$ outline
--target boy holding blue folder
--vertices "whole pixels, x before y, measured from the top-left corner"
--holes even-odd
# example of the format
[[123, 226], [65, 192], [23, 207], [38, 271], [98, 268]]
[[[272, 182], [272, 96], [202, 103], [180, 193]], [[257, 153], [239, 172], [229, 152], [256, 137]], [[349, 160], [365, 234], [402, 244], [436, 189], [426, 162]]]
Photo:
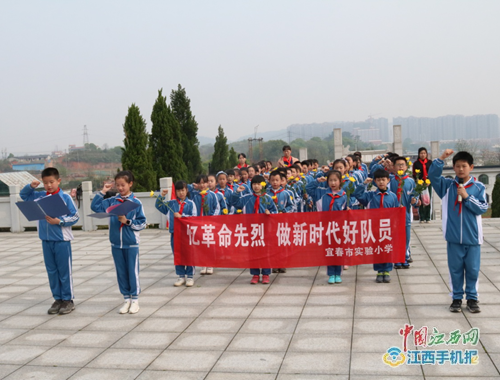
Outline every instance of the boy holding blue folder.
[[47, 312], [50, 314], [67, 314], [74, 310], [73, 296], [72, 265], [72, 260], [71, 241], [73, 237], [71, 226], [75, 224], [79, 219], [79, 215], [71, 197], [63, 192], [59, 187], [61, 181], [57, 168], [47, 168], [42, 171], [42, 182], [46, 191], [35, 192], [35, 189], [39, 186], [40, 182], [36, 180], [26, 186], [21, 190], [20, 195], [23, 201], [33, 201], [42, 197], [49, 196], [60, 196], [70, 211], [68, 214], [63, 216], [55, 217], [46, 216], [44, 220], [38, 220], [38, 230], [39, 236], [42, 241], [44, 260], [49, 280], [50, 287], [55, 301]]

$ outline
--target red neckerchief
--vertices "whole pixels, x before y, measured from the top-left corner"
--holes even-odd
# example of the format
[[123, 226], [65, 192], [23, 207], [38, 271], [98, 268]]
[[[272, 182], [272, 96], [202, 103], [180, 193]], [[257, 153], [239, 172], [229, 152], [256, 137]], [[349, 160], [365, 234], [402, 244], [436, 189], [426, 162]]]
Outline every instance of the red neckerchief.
[[271, 189], [271, 191], [276, 198], [274, 200], [275, 204], [278, 204], [278, 199], [277, 194], [278, 194], [284, 191], [284, 188], [279, 189], [281, 190], [275, 191], [273, 190], [275, 189]]
[[[459, 215], [461, 214], [462, 208], [462, 202], [459, 202], [458, 199], [458, 194], [457, 192], [457, 197], [454, 206], [454, 210], [458, 202], [459, 206]], [[472, 181], [471, 183], [465, 186], [464, 187], [464, 188], [468, 188], [472, 186], [474, 184]], [[457, 190], [460, 185], [456, 182], [455, 183]]]
[[220, 191], [224, 197], [225, 195], [225, 190], [223, 189], [219, 189], [219, 188], [215, 190], [215, 193], [218, 193]]
[[[122, 203], [126, 201], [125, 200], [121, 198], [116, 198], [116, 200]], [[126, 224], [123, 223], [122, 222], [119, 228], [121, 231], [122, 227]]]
[[59, 187], [55, 192], [49, 193], [51, 192], [47, 192], [46, 195], [54, 195], [58, 193], [59, 193], [60, 189]]
[[403, 177], [395, 176], [397, 178], [398, 182], [397, 197], [398, 201], [402, 200], [401, 199], [402, 192], [403, 188], [402, 182], [410, 176], [407, 175]]
[[384, 197], [386, 194], [386, 192], [382, 192], [382, 191], [378, 194], [381, 195], [380, 204], [379, 208], [384, 208], [384, 204], [383, 203]]
[[427, 158], [423, 160], [419, 159], [419, 162], [422, 164], [423, 168], [423, 175], [422, 179], [425, 181], [427, 178], [427, 172], [426, 163], [428, 162]]
[[228, 183], [227, 186], [228, 187], [233, 191], [233, 184], [232, 183]]
[[255, 193], [253, 193], [254, 197], [256, 197], [255, 203], [254, 206], [254, 213], [259, 213], [260, 201], [261, 196]]
[[185, 201], [181, 201], [177, 199], [177, 202], [179, 206], [179, 214], [181, 214], [182, 215], [185, 204], [186, 204]]
[[335, 199], [337, 199], [343, 196], [344, 194], [344, 192], [341, 193], [343, 194], [336, 193], [338, 194], [327, 193], [327, 195], [328, 195], [332, 198], [329, 207], [329, 211], [331, 211], [333, 210], [333, 206], [335, 201]]
[[292, 164], [292, 156], [291, 156], [287, 159], [284, 155], [283, 157], [283, 161], [285, 165], [286, 163], [286, 166], [290, 167]]
[[247, 167], [249, 166], [245, 163], [242, 167], [241, 164], [239, 164], [237, 165], [238, 169], [241, 169], [243, 167]]
[[204, 209], [204, 205], [205, 197], [207, 194], [207, 192], [206, 192], [203, 194], [200, 193], [201, 197], [201, 216], [203, 216]]

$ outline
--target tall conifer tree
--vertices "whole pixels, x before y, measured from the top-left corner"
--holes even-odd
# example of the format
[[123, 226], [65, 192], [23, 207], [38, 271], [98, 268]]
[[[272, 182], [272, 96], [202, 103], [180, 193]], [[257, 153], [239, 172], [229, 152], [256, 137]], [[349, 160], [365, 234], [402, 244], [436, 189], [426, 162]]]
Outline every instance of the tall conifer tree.
[[148, 144], [149, 140], [149, 136], [146, 130], [146, 123], [140, 112], [139, 108], [133, 103], [129, 108], [123, 127], [125, 135], [123, 153], [121, 158], [123, 170], [130, 170], [134, 174], [135, 180], [134, 187], [135, 191], [149, 191], [158, 187], [155, 182], [155, 174], [153, 170], [150, 150]]
[[201, 158], [199, 150], [199, 143], [197, 137], [198, 129], [198, 125], [192, 113], [190, 106], [190, 99], [187, 97], [185, 89], [179, 84], [177, 90], [172, 90], [170, 97], [170, 106], [175, 117], [179, 123], [182, 136], [183, 156], [183, 161], [187, 168], [188, 175], [185, 179], [189, 182], [194, 181], [195, 177], [202, 172], [202, 167]]
[[238, 165], [238, 155], [234, 149], [232, 146], [229, 152], [227, 168], [232, 168]]
[[158, 90], [158, 95], [151, 114], [152, 128], [150, 142], [152, 153], [153, 167], [156, 173], [158, 183], [159, 178], [170, 176], [175, 181], [182, 179], [185, 180], [188, 176], [186, 166], [183, 160], [183, 147], [181, 143], [181, 134], [179, 124], [172, 112], [166, 101], [166, 97], [162, 95], [162, 90]]
[[212, 157], [211, 168], [211, 172], [215, 173], [221, 170], [226, 170], [228, 163], [229, 152], [227, 142], [227, 138], [224, 134], [223, 128], [220, 125], [218, 128], [218, 135], [216, 136], [216, 140], [214, 146], [214, 152]]

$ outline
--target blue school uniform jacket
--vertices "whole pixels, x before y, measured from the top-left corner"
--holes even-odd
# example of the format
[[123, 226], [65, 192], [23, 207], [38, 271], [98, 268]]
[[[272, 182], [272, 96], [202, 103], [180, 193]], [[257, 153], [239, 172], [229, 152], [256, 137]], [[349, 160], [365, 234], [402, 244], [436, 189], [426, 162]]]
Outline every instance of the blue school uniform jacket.
[[195, 190], [192, 185], [188, 185], [188, 192], [189, 198], [195, 203], [198, 214], [197, 216], [210, 216], [219, 215], [221, 211], [220, 207], [219, 202], [215, 193], [211, 192], [210, 190], [206, 190], [206, 193], [204, 197], [204, 206], [202, 210], [202, 196], [199, 190]]
[[473, 245], [478, 245], [483, 243], [483, 236], [481, 215], [487, 211], [488, 207], [485, 194], [485, 186], [471, 177], [469, 181], [463, 184], [469, 196], [461, 202], [462, 208], [457, 200], [458, 178], [451, 179], [441, 176], [444, 164], [441, 159], [435, 159], [429, 169], [428, 176], [434, 190], [442, 200], [442, 226], [445, 239], [449, 242], [458, 244]]
[[139, 246], [140, 239], [139, 232], [146, 227], [146, 218], [141, 201], [135, 197], [132, 192], [127, 198], [123, 197], [119, 194], [110, 198], [104, 199], [102, 192], [97, 192], [94, 197], [91, 204], [91, 209], [95, 212], [106, 212], [106, 209], [111, 206], [117, 205], [128, 199], [128, 200], [139, 204], [140, 206], [129, 212], [126, 216], [127, 219], [132, 221], [130, 225], [123, 224], [118, 220], [118, 216], [110, 216], [109, 233], [109, 239], [113, 247], [123, 249]]
[[[69, 241], [73, 240], [73, 236], [71, 226], [75, 224], [79, 219], [79, 215], [71, 196], [59, 189], [58, 193], [51, 196], [60, 196], [67, 206], [70, 211], [71, 212], [67, 215], [57, 217], [64, 222], [63, 226], [50, 224], [45, 220], [41, 220], [37, 221], [38, 226], [37, 227], [40, 240], [51, 241]], [[25, 201], [33, 201], [47, 195], [47, 191], [36, 191], [28, 183], [20, 192], [20, 197]]]
[[289, 213], [293, 211], [293, 204], [290, 192], [282, 187], [278, 188], [280, 189], [274, 190], [268, 185], [267, 192], [271, 197], [276, 196], [277, 198], [277, 205], [275, 200], [272, 200], [275, 204], [277, 208], [278, 212]]
[[233, 191], [227, 186], [223, 189], [221, 189], [218, 185], [216, 189], [214, 192], [214, 193], [219, 194], [223, 197], [226, 204], [226, 208], [230, 209], [231, 207], [230, 201]]
[[[254, 208], [257, 197], [253, 191], [251, 194], [243, 194], [236, 191], [232, 194], [232, 203], [237, 209], [241, 209], [243, 214], [250, 214], [255, 213]], [[257, 213], [265, 213], [266, 208], [271, 213], [275, 214], [278, 212], [273, 200], [270, 195], [266, 194], [260, 196], [260, 201], [258, 211]]]
[[[382, 197], [381, 192], [377, 187], [375, 191], [366, 191], [367, 186], [364, 183], [356, 188], [353, 194], [360, 203], [369, 209], [381, 208], [381, 201]], [[399, 207], [399, 203], [395, 194], [389, 190], [387, 190], [384, 195], [383, 200], [383, 208]]]
[[169, 233], [174, 233], [174, 213], [179, 212], [182, 204], [184, 204], [182, 213], [182, 217], [197, 216], [197, 212], [195, 203], [191, 200], [187, 198], [182, 202], [176, 199], [167, 201], [166, 202], [164, 197], [160, 195], [156, 200], [155, 207], [163, 214], [167, 215], [169, 228]]
[[[315, 180], [306, 185], [306, 191], [311, 197], [316, 206], [317, 211], [329, 211], [332, 199], [333, 191], [328, 187], [326, 182], [321, 183]], [[347, 197], [345, 191], [341, 190], [342, 191], [338, 194], [342, 196], [334, 200], [333, 208], [331, 210], [337, 211], [346, 209]]]
[[[418, 200], [418, 196], [415, 195], [415, 181], [410, 177], [403, 179], [403, 183], [401, 195], [401, 204], [405, 207], [406, 211], [406, 225], [410, 225], [413, 220], [413, 215], [412, 206], [416, 207], [411, 204], [412, 199]], [[390, 184], [389, 185], [392, 192], [397, 196], [397, 192], [399, 188], [399, 180], [397, 176], [391, 176]]]

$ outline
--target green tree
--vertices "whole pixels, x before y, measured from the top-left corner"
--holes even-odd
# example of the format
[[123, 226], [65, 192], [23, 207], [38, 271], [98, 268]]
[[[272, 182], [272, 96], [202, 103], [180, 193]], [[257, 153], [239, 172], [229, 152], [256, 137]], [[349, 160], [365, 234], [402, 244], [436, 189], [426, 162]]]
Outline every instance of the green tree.
[[123, 152], [121, 160], [123, 169], [132, 171], [135, 177], [135, 182], [134, 186], [136, 191], [149, 191], [158, 187], [155, 182], [155, 174], [153, 170], [150, 150], [148, 144], [149, 136], [146, 130], [146, 123], [140, 112], [139, 108], [133, 103], [129, 108], [123, 127], [125, 136]]
[[214, 146], [214, 152], [212, 157], [211, 168], [211, 172], [215, 173], [221, 170], [225, 170], [228, 164], [228, 160], [229, 152], [227, 142], [227, 138], [224, 134], [223, 128], [220, 125], [218, 128], [218, 135], [216, 136], [216, 140]]
[[177, 140], [182, 142], [183, 150], [182, 157], [187, 169], [187, 177], [183, 177], [189, 182], [193, 181], [197, 175], [203, 171], [199, 149], [199, 142], [197, 138], [198, 125], [191, 111], [190, 104], [190, 99], [187, 97], [185, 89], [179, 84], [177, 90], [172, 90], [170, 97], [170, 106], [175, 117], [180, 125], [181, 136], [182, 140]]
[[238, 155], [235, 150], [232, 146], [229, 152], [229, 153], [227, 165], [227, 169], [235, 167], [238, 163]]
[[491, 197], [492, 204], [491, 209], [492, 207], [492, 217], [500, 217], [500, 179], [497, 179], [494, 185], [494, 186]]
[[166, 97], [162, 95], [162, 90], [158, 90], [158, 95], [151, 114], [152, 128], [150, 142], [152, 156], [153, 168], [156, 174], [156, 183], [158, 183], [160, 178], [170, 176], [175, 181], [182, 179], [186, 179], [188, 175], [186, 165], [183, 160], [183, 146], [179, 142], [181, 138], [180, 126], [171, 109], [167, 104]]

